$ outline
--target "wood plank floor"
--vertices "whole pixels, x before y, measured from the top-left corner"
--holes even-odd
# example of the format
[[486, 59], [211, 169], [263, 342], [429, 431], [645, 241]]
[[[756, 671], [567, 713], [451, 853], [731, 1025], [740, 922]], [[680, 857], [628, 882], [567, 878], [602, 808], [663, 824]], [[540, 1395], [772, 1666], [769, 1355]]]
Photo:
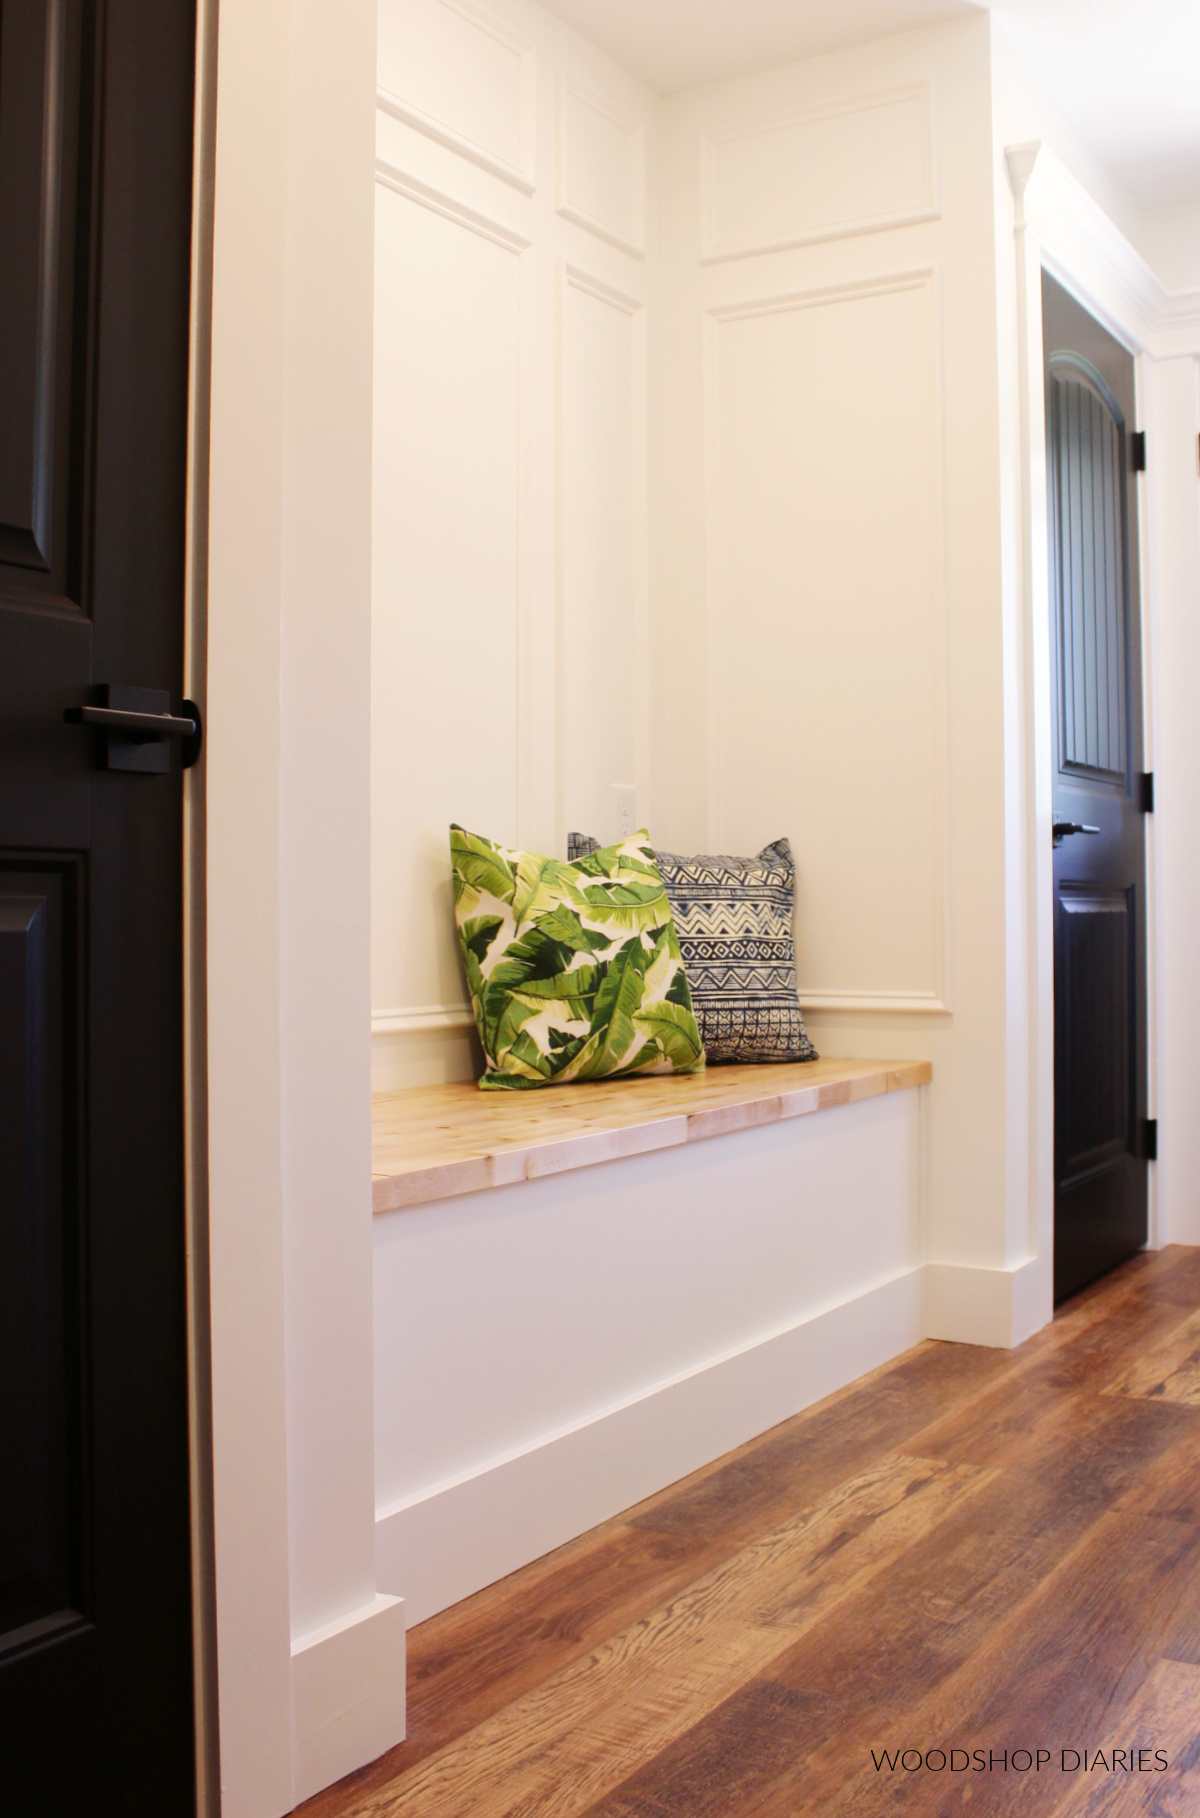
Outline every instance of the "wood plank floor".
[[[930, 1342], [409, 1634], [409, 1740], [301, 1808], [308, 1818], [796, 1818], [806, 1814], [1053, 1814], [1055, 1818], [1200, 1817], [1200, 1249], [1176, 1247], [1135, 1260], [1068, 1304], [1048, 1328], [1013, 1353]], [[883, 1754], [917, 1750], [926, 1763], [890, 1769]]]

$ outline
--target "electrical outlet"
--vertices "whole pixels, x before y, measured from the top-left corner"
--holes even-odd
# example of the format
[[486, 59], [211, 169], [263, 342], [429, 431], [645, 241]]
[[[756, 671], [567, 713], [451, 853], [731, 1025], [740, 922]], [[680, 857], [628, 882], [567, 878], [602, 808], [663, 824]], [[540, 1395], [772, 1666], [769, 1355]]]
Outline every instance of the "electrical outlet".
[[637, 794], [636, 785], [614, 784], [615, 838], [620, 841], [629, 838], [638, 830], [637, 813]]

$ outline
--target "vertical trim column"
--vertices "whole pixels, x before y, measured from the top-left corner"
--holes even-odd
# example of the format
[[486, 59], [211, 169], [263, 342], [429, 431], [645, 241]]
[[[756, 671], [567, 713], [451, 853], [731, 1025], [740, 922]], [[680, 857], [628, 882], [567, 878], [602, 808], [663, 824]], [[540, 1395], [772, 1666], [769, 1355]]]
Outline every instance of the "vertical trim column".
[[1013, 1331], [1016, 1343], [1050, 1319], [1053, 1301], [1054, 1141], [1054, 993], [1052, 827], [1053, 774], [1047, 510], [1041, 296], [1041, 248], [1027, 221], [1024, 196], [1042, 147], [1036, 142], [1007, 148], [1005, 159], [1014, 201], [1013, 217], [1016, 294], [1021, 623], [1020, 721], [1025, 933], [1026, 1161], [1020, 1196], [1026, 1208], [1025, 1231], [1009, 1233], [1035, 1262], [1025, 1289], [1024, 1322]]
[[222, 1818], [273, 1818], [291, 1805], [291, 1710], [280, 1075], [280, 724], [283, 443], [283, 335], [286, 241], [283, 207], [288, 181], [287, 0], [227, 0], [220, 17], [214, 206], [209, 513], [207, 796], [208, 1153], [211, 1296], [214, 1528], [217, 1615]]
[[222, 0], [218, 62], [213, 261], [209, 552], [207, 956], [214, 1512], [222, 1818], [273, 1818], [403, 1736], [403, 1603], [375, 1590], [369, 1099], [369, 647], [376, 18], [370, 0]]

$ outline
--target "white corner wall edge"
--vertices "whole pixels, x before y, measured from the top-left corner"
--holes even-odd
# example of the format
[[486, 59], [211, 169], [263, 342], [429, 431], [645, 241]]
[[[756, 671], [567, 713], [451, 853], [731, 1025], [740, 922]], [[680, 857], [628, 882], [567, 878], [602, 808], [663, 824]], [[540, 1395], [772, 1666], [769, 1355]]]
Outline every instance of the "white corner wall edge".
[[378, 1594], [371, 1603], [298, 1639], [292, 1644], [293, 1804], [297, 1804], [390, 1749], [405, 1733], [406, 1619], [403, 1598]]
[[1030, 1257], [1016, 1264], [998, 1268], [931, 1261], [924, 1264], [923, 1336], [933, 1339], [1005, 1348], [1016, 1346], [1048, 1323], [1052, 1315], [1050, 1276], [1038, 1257]]
[[923, 1270], [919, 1265], [845, 1301], [555, 1434], [518, 1453], [378, 1513], [376, 1524], [376, 1583], [402, 1590], [414, 1624], [541, 1556], [822, 1399], [912, 1347], [922, 1338]]

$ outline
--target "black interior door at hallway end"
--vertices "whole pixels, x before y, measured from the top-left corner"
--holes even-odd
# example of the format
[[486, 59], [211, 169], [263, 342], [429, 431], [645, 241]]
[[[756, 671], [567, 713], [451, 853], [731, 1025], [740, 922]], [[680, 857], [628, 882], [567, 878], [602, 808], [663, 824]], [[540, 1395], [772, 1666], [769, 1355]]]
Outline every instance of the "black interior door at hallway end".
[[1131, 452], [1136, 413], [1133, 357], [1048, 275], [1042, 276], [1054, 677], [1055, 1298], [1061, 1300], [1143, 1247], [1147, 1237], [1145, 888], [1137, 489]]
[[0, 0], [0, 1811], [18, 1816], [109, 1812], [171, 1818], [194, 1810], [182, 1114], [182, 784], [179, 742], [119, 744], [63, 715], [103, 697], [106, 686], [150, 689], [177, 708], [182, 684], [188, 328], [195, 24], [191, 0]]

